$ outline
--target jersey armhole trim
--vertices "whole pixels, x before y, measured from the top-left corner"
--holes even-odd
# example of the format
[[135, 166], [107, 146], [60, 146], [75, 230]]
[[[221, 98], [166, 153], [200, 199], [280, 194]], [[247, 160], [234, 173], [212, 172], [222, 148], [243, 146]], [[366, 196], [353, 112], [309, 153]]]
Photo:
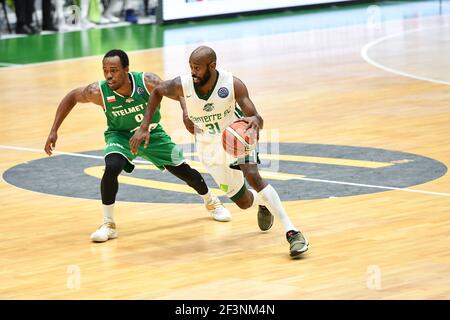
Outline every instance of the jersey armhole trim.
[[[188, 78], [184, 76], [180, 76], [181, 87], [183, 92], [183, 97], [186, 99], [189, 94], [189, 98], [190, 96], [191, 98], [192, 94], [189, 82], [186, 79]], [[188, 91], [189, 89], [189, 92], [185, 92]]]
[[101, 82], [103, 81], [99, 80], [101, 81], [98, 81], [99, 88], [102, 96], [102, 103], [103, 105], [101, 106], [104, 112], [106, 113], [106, 104], [104, 94], [103, 92]]
[[151, 95], [151, 94], [146, 86], [145, 77], [145, 72], [142, 72], [142, 81], [145, 89], [149, 96]]

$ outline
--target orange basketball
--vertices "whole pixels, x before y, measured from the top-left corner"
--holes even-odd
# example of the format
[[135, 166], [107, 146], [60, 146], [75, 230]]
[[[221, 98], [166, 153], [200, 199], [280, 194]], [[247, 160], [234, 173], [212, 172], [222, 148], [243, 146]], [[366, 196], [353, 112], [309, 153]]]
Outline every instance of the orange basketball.
[[237, 120], [227, 127], [222, 133], [222, 143], [223, 147], [226, 152], [234, 157], [239, 157], [247, 154], [251, 152], [255, 147], [256, 137], [256, 133], [250, 128], [246, 133], [245, 130], [247, 123], [241, 120]]

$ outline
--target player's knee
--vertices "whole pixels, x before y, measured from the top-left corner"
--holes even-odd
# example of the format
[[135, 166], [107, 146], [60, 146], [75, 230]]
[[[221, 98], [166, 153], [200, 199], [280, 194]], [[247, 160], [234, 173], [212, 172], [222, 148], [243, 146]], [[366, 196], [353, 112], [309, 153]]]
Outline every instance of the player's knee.
[[251, 203], [250, 203], [246, 201], [235, 201], [236, 205], [238, 205], [239, 208], [244, 210], [249, 208], [251, 207]]
[[204, 184], [205, 184], [204, 180], [200, 174], [196, 171], [192, 170], [191, 174], [186, 177], [185, 176], [184, 182], [185, 180], [187, 184], [195, 189], [196, 189]]
[[265, 180], [261, 177], [256, 165], [251, 164], [248, 164], [241, 166], [241, 168], [247, 181], [253, 189], [259, 190], [263, 189], [267, 183], [266, 184]]
[[115, 163], [109, 163], [105, 165], [105, 169], [104, 176], [109, 177], [117, 177], [120, 173], [122, 170], [122, 166], [119, 165], [121, 164]]
[[127, 160], [121, 155], [119, 154], [109, 154], [105, 159], [105, 170], [104, 177], [116, 177], [120, 174], [123, 169], [125, 165]]
[[182, 164], [177, 166], [166, 165], [165, 168], [171, 173], [180, 179], [184, 181], [189, 184], [195, 183], [196, 181], [201, 179], [201, 176], [194, 170], [188, 165], [185, 163]]
[[164, 167], [174, 175], [186, 183], [200, 194], [205, 194], [208, 192], [208, 188], [203, 178], [200, 173], [196, 170], [191, 168], [188, 164], [184, 163], [178, 166], [172, 166], [168, 165]]
[[249, 191], [246, 191], [243, 196], [238, 199], [235, 199], [233, 200], [239, 208], [244, 210], [249, 208], [251, 207], [253, 203], [253, 199], [252, 196]]
[[260, 176], [258, 171], [255, 172], [257, 173], [247, 175], [246, 178], [247, 181], [252, 188], [258, 191], [262, 190], [266, 185], [267, 187], [267, 182]]

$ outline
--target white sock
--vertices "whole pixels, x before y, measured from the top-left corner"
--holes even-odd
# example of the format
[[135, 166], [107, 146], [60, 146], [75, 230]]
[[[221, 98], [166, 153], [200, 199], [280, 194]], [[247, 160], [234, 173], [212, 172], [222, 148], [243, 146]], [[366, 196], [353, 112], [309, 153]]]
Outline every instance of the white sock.
[[280, 199], [278, 194], [274, 188], [269, 184], [262, 190], [258, 193], [258, 197], [264, 204], [268, 208], [271, 213], [276, 215], [281, 221], [283, 225], [286, 232], [293, 230], [298, 231], [292, 223], [283, 206]]
[[249, 208], [253, 208], [260, 205], [265, 205], [263, 201], [260, 198], [257, 192], [253, 189], [248, 189], [253, 195], [253, 202], [251, 207]]
[[108, 223], [109, 222], [114, 223], [114, 203], [110, 205], [106, 205], [102, 204], [103, 212], [103, 219], [104, 223]]
[[81, 3], [81, 17], [85, 19], [88, 19], [89, 4], [89, 0], [82, 0]]
[[204, 195], [200, 195], [203, 199], [205, 203], [209, 203], [212, 199], [212, 194], [210, 190], [208, 190], [208, 192]]

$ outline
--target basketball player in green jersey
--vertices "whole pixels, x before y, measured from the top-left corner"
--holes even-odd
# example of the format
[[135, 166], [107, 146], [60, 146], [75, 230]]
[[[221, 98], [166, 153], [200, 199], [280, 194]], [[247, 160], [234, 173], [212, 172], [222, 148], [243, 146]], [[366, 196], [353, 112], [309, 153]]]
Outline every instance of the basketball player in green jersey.
[[[197, 152], [202, 163], [213, 177], [216, 182], [240, 208], [245, 209], [258, 205], [258, 225], [262, 231], [269, 230], [273, 223], [273, 216], [271, 212], [275, 213], [282, 223], [286, 233], [286, 238], [290, 245], [290, 255], [295, 258], [308, 250], [309, 243], [299, 230], [293, 225], [283, 206], [278, 194], [274, 188], [260, 176], [257, 166], [257, 156], [255, 151], [243, 159], [229, 159], [222, 147], [221, 135], [224, 129], [239, 118], [241, 111], [245, 116], [240, 119], [247, 122], [247, 130], [251, 129], [258, 135], [259, 131], [263, 126], [263, 121], [250, 98], [246, 87], [242, 81], [235, 77], [229, 72], [216, 69], [216, 54], [210, 47], [202, 46], [192, 52], [189, 61], [191, 73], [160, 84], [156, 86], [150, 99], [142, 123], [130, 141], [131, 153], [137, 153], [143, 140], [145, 148], [148, 144], [149, 136], [154, 137], [148, 131], [152, 117], [156, 114], [163, 95], [186, 102], [182, 105], [185, 125], [192, 134], [193, 125], [200, 130], [195, 130]], [[244, 177], [253, 189], [247, 189], [245, 184]]]
[[175, 145], [159, 123], [161, 116], [158, 107], [152, 118], [148, 127], [152, 134], [152, 138], [149, 149], [140, 148], [136, 155], [130, 152], [129, 140], [144, 117], [145, 107], [153, 90], [162, 80], [154, 73], [129, 72], [129, 60], [127, 54], [121, 50], [111, 50], [103, 57], [103, 69], [105, 80], [92, 83], [88, 86], [75, 89], [70, 92], [62, 99], [56, 112], [54, 122], [44, 148], [47, 154], [51, 155], [57, 140], [57, 131], [65, 118], [77, 103], [84, 103], [91, 102], [102, 107], [106, 115], [108, 127], [104, 134], [106, 143], [105, 152], [105, 170], [101, 182], [101, 195], [103, 207], [103, 224], [91, 236], [91, 240], [97, 242], [103, 242], [118, 236], [114, 219], [114, 207], [118, 186], [118, 177], [122, 170], [131, 173], [135, 167], [132, 161], [137, 155], [151, 162], [161, 170], [165, 169], [185, 182], [194, 189], [204, 200], [206, 207], [216, 221], [229, 221], [231, 217], [230, 212], [223, 206], [218, 197], [210, 192], [200, 173], [192, 168], [186, 163], [181, 150]]

